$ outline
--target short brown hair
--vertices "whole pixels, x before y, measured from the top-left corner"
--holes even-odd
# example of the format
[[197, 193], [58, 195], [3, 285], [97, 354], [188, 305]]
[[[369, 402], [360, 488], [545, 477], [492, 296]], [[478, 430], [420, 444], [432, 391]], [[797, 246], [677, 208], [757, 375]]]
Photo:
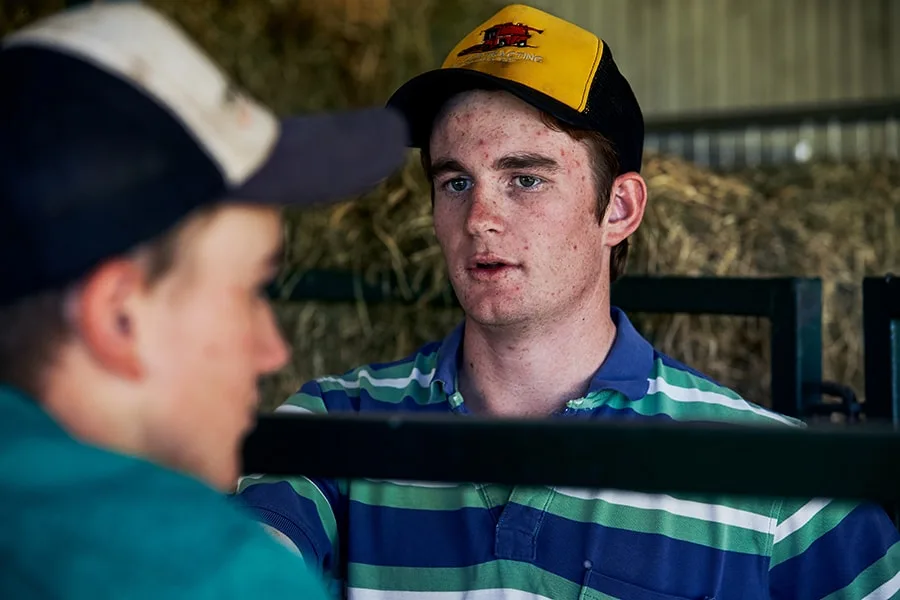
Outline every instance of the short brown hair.
[[[579, 129], [561, 121], [548, 113], [542, 112], [541, 116], [544, 123], [552, 129], [566, 133], [575, 140], [585, 142], [589, 147], [597, 197], [597, 219], [602, 222], [610, 203], [613, 184], [619, 173], [620, 164], [612, 142], [602, 134], [596, 131]], [[624, 274], [626, 266], [629, 247], [629, 241], [627, 237], [611, 249], [609, 270], [610, 274], [610, 282], [615, 282]]]
[[[548, 113], [541, 111], [542, 122], [552, 129], [566, 133], [575, 140], [585, 142], [589, 147], [597, 196], [596, 213], [598, 221], [602, 221], [609, 206], [613, 184], [619, 172], [619, 160], [611, 141], [599, 132], [579, 129], [561, 121]], [[612, 248], [609, 267], [611, 283], [619, 279], [625, 272], [630, 241], [627, 238]], [[423, 168], [428, 176], [431, 187], [432, 203], [434, 199], [434, 186], [431, 177], [431, 159], [428, 147], [424, 144], [420, 156]]]
[[[10, 384], [38, 400], [43, 394], [43, 378], [47, 368], [55, 361], [57, 351], [72, 333], [65, 317], [65, 305], [70, 291], [55, 289], [32, 295], [0, 308], [0, 383]], [[213, 207], [204, 207], [135, 251], [145, 265], [147, 283], [152, 286], [168, 273], [176, 263], [184, 237], [183, 233], [187, 223], [197, 218], [204, 218], [213, 212]]]

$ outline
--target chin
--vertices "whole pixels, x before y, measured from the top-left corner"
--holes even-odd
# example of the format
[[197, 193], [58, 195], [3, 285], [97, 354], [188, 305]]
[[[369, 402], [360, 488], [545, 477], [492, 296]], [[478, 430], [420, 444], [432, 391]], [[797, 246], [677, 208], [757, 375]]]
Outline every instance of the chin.
[[519, 324], [526, 320], [526, 317], [517, 312], [509, 310], [510, 306], [497, 306], [493, 303], [489, 306], [476, 306], [469, 309], [465, 310], [467, 317], [479, 324], [488, 327], [501, 327]]

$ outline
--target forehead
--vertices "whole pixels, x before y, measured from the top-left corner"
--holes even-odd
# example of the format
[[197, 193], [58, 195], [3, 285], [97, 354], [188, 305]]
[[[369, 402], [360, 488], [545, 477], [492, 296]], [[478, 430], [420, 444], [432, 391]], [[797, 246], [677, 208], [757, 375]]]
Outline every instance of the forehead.
[[430, 152], [433, 157], [461, 153], [473, 150], [500, 152], [542, 151], [554, 154], [564, 154], [569, 150], [583, 145], [564, 132], [551, 128], [544, 120], [539, 110], [507, 92], [475, 90], [455, 95], [444, 107], [435, 120], [430, 141]]
[[249, 270], [262, 266], [278, 250], [281, 240], [281, 223], [280, 212], [273, 208], [228, 203], [204, 220], [199, 220], [184, 230], [185, 253], [189, 264], [205, 273], [228, 272], [238, 276]]

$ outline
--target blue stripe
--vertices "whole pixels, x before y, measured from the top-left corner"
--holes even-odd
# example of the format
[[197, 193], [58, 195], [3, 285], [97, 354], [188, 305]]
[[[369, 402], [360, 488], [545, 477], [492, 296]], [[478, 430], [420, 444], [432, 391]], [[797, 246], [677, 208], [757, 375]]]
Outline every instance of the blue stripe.
[[838, 525], [813, 543], [805, 552], [782, 563], [771, 570], [771, 578], [774, 590], [785, 590], [784, 596], [799, 600], [822, 598], [848, 585], [865, 569], [880, 558], [900, 539], [900, 535], [881, 508], [871, 504], [862, 504], [855, 509]]
[[[496, 519], [486, 508], [464, 508], [453, 511], [418, 510], [376, 506], [351, 501], [348, 552], [350, 562], [371, 565], [413, 567], [461, 567], [474, 565], [494, 560], [493, 547]], [[390, 532], [390, 535], [376, 536], [370, 534], [374, 531]], [[360, 523], [359, 529], [353, 528], [353, 523]]]
[[[636, 532], [594, 524], [586, 524], [525, 507], [516, 509], [520, 513], [532, 512], [541, 523], [537, 541], [536, 566], [581, 585], [590, 573], [592, 581], [606, 581], [604, 577], [665, 593], [697, 598], [713, 596], [717, 590], [764, 589], [769, 557], [724, 551], [666, 537], [662, 535]], [[466, 508], [454, 511], [431, 511], [378, 507], [355, 502], [350, 505], [351, 520], [349, 549], [351, 562], [382, 566], [431, 567], [465, 567], [494, 560], [494, 543], [497, 520], [487, 509]], [[379, 531], [391, 532], [390, 536], [371, 536], [372, 526]], [[361, 524], [362, 534], [354, 534], [353, 522]]]
[[450, 404], [445, 400], [429, 404], [420, 404], [411, 396], [404, 396], [400, 402], [386, 402], [376, 399], [366, 390], [360, 388], [358, 396], [349, 396], [344, 390], [332, 390], [323, 393], [322, 397], [328, 412], [345, 412], [349, 411], [358, 412], [407, 412], [432, 413], [451, 412]]

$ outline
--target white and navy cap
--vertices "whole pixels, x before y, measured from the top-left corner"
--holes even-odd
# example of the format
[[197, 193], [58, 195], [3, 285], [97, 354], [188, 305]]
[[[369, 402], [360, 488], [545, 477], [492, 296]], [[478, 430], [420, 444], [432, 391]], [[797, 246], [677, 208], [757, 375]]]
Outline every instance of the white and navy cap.
[[0, 304], [74, 281], [102, 262], [162, 233], [195, 208], [214, 202], [231, 201], [284, 205], [312, 205], [344, 199], [368, 191], [403, 164], [408, 134], [403, 118], [389, 109], [376, 108], [279, 119], [267, 108], [247, 97], [175, 23], [138, 1], [87, 5], [58, 13], [8, 35], [0, 47], [0, 213]]

